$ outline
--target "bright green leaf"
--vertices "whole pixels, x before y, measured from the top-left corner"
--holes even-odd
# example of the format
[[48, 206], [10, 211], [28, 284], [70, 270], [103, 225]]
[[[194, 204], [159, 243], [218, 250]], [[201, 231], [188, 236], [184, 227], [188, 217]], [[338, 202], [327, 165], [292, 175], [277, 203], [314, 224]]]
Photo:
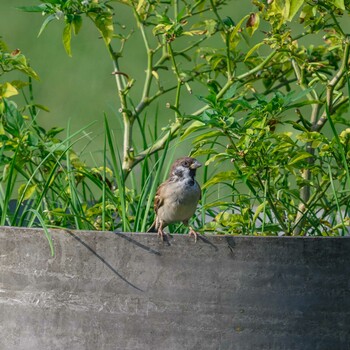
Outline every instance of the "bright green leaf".
[[232, 181], [236, 176], [236, 172], [234, 171], [224, 171], [226, 172], [221, 172], [215, 175], [202, 186], [203, 189], [207, 188], [215, 184], [221, 183], [225, 181], [230, 180]]
[[215, 131], [210, 131], [206, 133], [200, 135], [193, 141], [195, 144], [204, 140], [212, 138], [217, 136], [221, 136], [222, 134], [222, 132], [214, 130]]
[[300, 152], [295, 156], [294, 156], [288, 164], [290, 166], [298, 162], [307, 158], [311, 158], [313, 156], [310, 153], [306, 152]]
[[235, 35], [237, 35], [240, 30], [242, 25], [249, 17], [249, 15], [247, 15], [243, 17], [238, 23], [235, 27], [231, 34], [232, 39]]
[[71, 51], [71, 33], [72, 27], [71, 23], [66, 23], [66, 24], [63, 31], [63, 36], [62, 38], [64, 47], [66, 52], [70, 57], [72, 56]]
[[255, 212], [253, 218], [253, 223], [254, 225], [256, 221], [260, 214], [265, 208], [268, 203], [268, 201], [265, 201], [261, 203], [255, 210]]
[[288, 20], [291, 21], [298, 11], [303, 4], [304, 2], [304, 0], [290, 0], [290, 7], [289, 11]]
[[34, 194], [37, 187], [37, 185], [36, 184], [27, 186], [27, 184], [23, 184], [19, 187], [18, 192], [19, 198], [23, 198], [23, 200], [28, 200]]
[[331, 0], [331, 1], [334, 5], [335, 6], [340, 9], [345, 10], [345, 7], [344, 0]]
[[196, 157], [204, 155], [209, 155], [218, 153], [215, 150], [211, 149], [207, 149], [199, 148], [199, 149], [191, 153], [192, 158], [193, 157]]
[[18, 92], [16, 88], [12, 85], [9, 83], [7, 82], [1, 85], [0, 86], [0, 97], [7, 98], [18, 94]]
[[187, 127], [185, 131], [181, 137], [181, 141], [182, 140], [189, 136], [190, 134], [199, 130], [202, 130], [205, 126], [205, 124], [203, 122], [199, 121], [195, 121], [188, 127]]
[[106, 45], [109, 45], [113, 36], [114, 28], [113, 23], [113, 19], [112, 15], [104, 13], [104, 14], [97, 15], [93, 14], [89, 14], [98, 29], [101, 33]]
[[244, 59], [245, 62], [260, 46], [264, 45], [264, 42], [260, 42], [258, 43], [251, 48], [246, 55]]

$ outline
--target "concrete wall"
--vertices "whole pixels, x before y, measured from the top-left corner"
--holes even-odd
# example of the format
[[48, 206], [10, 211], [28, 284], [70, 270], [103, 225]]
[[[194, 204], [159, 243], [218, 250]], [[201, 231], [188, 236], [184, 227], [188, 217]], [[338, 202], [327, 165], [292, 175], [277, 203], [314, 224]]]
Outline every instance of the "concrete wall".
[[164, 350], [209, 349], [262, 350], [266, 349], [325, 350], [350, 350], [350, 238], [296, 238], [226, 237], [210, 236], [195, 243], [189, 237], [174, 235], [169, 244], [161, 243], [155, 234], [118, 234], [112, 233], [51, 231], [55, 247], [55, 256], [51, 257], [47, 241], [42, 230], [26, 229], [0, 228], [0, 350], [59, 350], [160, 349]]

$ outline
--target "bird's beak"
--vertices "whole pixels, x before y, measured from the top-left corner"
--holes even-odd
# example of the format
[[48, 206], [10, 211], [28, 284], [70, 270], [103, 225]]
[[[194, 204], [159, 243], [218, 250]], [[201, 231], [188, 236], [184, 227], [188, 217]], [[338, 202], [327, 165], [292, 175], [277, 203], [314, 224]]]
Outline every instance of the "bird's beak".
[[198, 168], [202, 166], [202, 164], [197, 161], [195, 161], [195, 162], [191, 164], [190, 168], [193, 169], [193, 170]]

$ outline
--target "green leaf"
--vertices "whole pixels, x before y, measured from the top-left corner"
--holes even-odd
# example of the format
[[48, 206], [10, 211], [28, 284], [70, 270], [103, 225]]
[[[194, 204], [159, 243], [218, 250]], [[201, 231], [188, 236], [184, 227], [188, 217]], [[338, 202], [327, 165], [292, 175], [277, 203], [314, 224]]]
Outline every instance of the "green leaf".
[[339, 8], [340, 9], [345, 10], [345, 7], [344, 0], [332, 0], [333, 3], [335, 7]]
[[63, 36], [62, 38], [64, 47], [66, 52], [70, 57], [72, 56], [71, 51], [71, 33], [72, 27], [71, 23], [66, 23], [66, 24], [63, 31]]
[[239, 84], [237, 83], [236, 83], [232, 85], [226, 92], [223, 97], [224, 100], [229, 99], [235, 96], [237, 89]]
[[53, 5], [58, 4], [59, 4], [63, 1], [61, 0], [39, 0], [42, 2], [50, 3], [51, 4], [55, 4]]
[[49, 108], [41, 104], [33, 104], [32, 106], [36, 107], [44, 111], [49, 112], [51, 111], [48, 109]]
[[233, 181], [236, 177], [236, 172], [234, 171], [224, 171], [226, 172], [221, 172], [215, 175], [202, 186], [202, 190], [203, 189], [207, 188], [215, 184], [223, 182], [229, 180]]
[[26, 12], [42, 12], [46, 9], [46, 5], [44, 4], [40, 4], [42, 5], [34, 6], [24, 6], [16, 7], [19, 9]]
[[303, 4], [304, 2], [304, 0], [290, 0], [290, 7], [289, 11], [288, 20], [291, 21], [298, 11]]
[[37, 187], [37, 185], [32, 185], [28, 186], [27, 184], [23, 184], [19, 187], [18, 192], [19, 198], [23, 198], [23, 200], [28, 200], [34, 194]]
[[307, 158], [311, 158], [313, 156], [310, 153], [306, 152], [301, 152], [299, 153], [291, 159], [291, 161], [287, 164], [290, 166], [298, 162]]
[[244, 59], [245, 62], [260, 46], [264, 45], [264, 44], [263, 40], [262, 42], [260, 42], [255, 45], [249, 50]]
[[52, 137], [53, 137], [62, 132], [63, 130], [64, 132], [64, 128], [53, 127], [52, 129], [51, 127], [51, 129], [47, 131], [47, 136]]
[[253, 221], [252, 219], [254, 226], [257, 219], [260, 214], [265, 208], [268, 203], [267, 199], [266, 201], [262, 202], [255, 210], [254, 216], [253, 217]]
[[38, 34], [38, 38], [40, 36], [43, 31], [44, 31], [47, 26], [52, 20], [56, 19], [56, 18], [55, 14], [52, 14], [50, 15], [46, 18], [42, 24]]
[[249, 15], [247, 15], [243, 17], [238, 23], [235, 27], [231, 34], [231, 37], [233, 37], [238, 34], [239, 30], [240, 32], [241, 27], [245, 20], [246, 21], [249, 17]]
[[0, 97], [7, 98], [18, 94], [18, 92], [16, 88], [12, 85], [10, 83], [6, 82], [5, 84], [0, 84]]
[[200, 121], [195, 121], [188, 127], [187, 127], [185, 131], [181, 137], [181, 141], [182, 140], [189, 136], [190, 134], [199, 130], [201, 130], [205, 127], [206, 127], [204, 123]]
[[200, 135], [192, 142], [195, 143], [195, 144], [201, 141], [205, 140], [219, 136], [222, 136], [222, 132], [221, 131], [213, 130], [215, 131], [210, 131], [206, 133]]
[[76, 17], [75, 15], [72, 22], [74, 34], [77, 35], [79, 32], [82, 26], [82, 17], [80, 15], [76, 15]]
[[20, 80], [13, 80], [12, 82], [11, 80], [11, 85], [15, 87], [16, 89], [20, 89], [24, 87], [29, 85], [29, 83], [28, 82], [24, 82]]
[[200, 149], [193, 151], [195, 152], [191, 152], [191, 157], [196, 157], [206, 155], [218, 154], [216, 153], [218, 152], [212, 149], [208, 149], [198, 148]]
[[113, 22], [113, 16], [107, 13], [97, 15], [93, 14], [89, 14], [90, 17], [94, 22], [96, 26], [101, 33], [106, 45], [109, 45], [113, 36], [114, 29]]

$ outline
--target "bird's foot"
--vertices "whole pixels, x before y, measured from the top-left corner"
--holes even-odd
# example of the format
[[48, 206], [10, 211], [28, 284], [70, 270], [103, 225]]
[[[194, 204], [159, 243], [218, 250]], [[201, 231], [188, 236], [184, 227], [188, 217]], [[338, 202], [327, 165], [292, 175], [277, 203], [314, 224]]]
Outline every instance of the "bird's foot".
[[165, 242], [169, 247], [170, 245], [170, 243], [168, 238], [168, 234], [167, 234], [161, 229], [159, 229], [158, 232], [158, 237], [160, 237], [164, 243]]
[[161, 238], [164, 242], [166, 235], [166, 233], [161, 229], [159, 229], [158, 232], [158, 237]]
[[189, 229], [189, 236], [192, 236], [193, 235], [195, 239], [193, 240], [196, 242], [197, 242], [197, 238], [199, 234], [200, 233], [197, 233], [191, 226]]

